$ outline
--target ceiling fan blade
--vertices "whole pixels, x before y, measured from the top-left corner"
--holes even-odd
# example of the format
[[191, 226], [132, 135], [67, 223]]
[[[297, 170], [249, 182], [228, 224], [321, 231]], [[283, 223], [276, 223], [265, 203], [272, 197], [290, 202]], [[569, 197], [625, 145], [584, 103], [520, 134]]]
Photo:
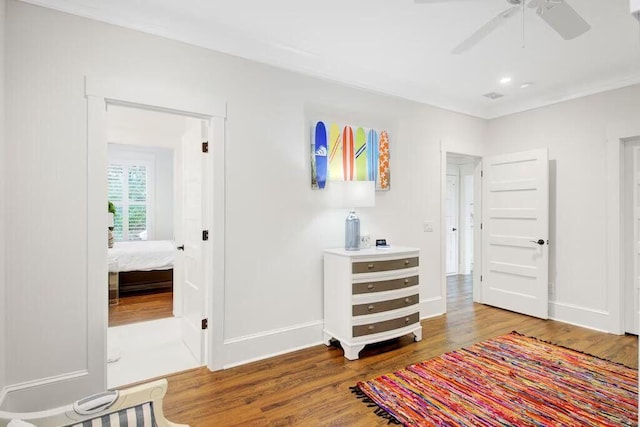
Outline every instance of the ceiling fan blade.
[[470, 49], [504, 23], [511, 17], [517, 14], [521, 8], [520, 6], [514, 6], [502, 12], [488, 22], [452, 50], [452, 54], [460, 54]]
[[537, 0], [538, 7], [537, 14], [554, 30], [565, 40], [573, 39], [587, 32], [591, 27], [569, 4], [564, 1], [546, 1], [545, 5], [539, 4], [543, 1]]

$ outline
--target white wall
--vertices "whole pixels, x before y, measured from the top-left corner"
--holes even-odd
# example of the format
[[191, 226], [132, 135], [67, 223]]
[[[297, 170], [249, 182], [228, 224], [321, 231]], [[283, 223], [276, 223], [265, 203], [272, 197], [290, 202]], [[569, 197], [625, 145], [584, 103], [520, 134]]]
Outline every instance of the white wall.
[[[8, 323], [20, 326], [7, 332], [7, 380], [11, 385], [73, 372], [85, 366], [87, 345], [85, 271], [86, 213], [86, 101], [84, 97], [84, 75], [144, 82], [148, 85], [181, 88], [227, 101], [226, 146], [226, 219], [225, 320], [224, 328], [226, 365], [321, 342], [322, 304], [322, 249], [342, 245], [345, 211], [325, 209], [321, 192], [310, 190], [309, 139], [311, 121], [329, 114], [347, 122], [389, 129], [391, 138], [392, 191], [378, 194], [376, 207], [359, 211], [363, 226], [371, 235], [387, 237], [391, 243], [420, 247], [423, 315], [435, 315], [444, 309], [440, 279], [440, 232], [422, 233], [422, 220], [429, 219], [440, 225], [440, 141], [445, 139], [464, 146], [478, 146], [485, 136], [485, 121], [394, 98], [373, 94], [175, 42], [9, 0], [8, 4], [7, 101], [12, 107], [8, 114], [8, 176], [14, 176], [26, 166], [39, 173], [12, 184], [6, 196], [10, 205], [22, 207], [7, 213], [7, 242], [13, 249], [7, 256]], [[39, 209], [43, 205], [66, 206], [65, 211]], [[61, 387], [60, 399], [74, 398]], [[43, 351], [48, 355], [47, 363], [41, 363]]]
[[137, 158], [152, 159], [153, 163], [153, 194], [150, 198], [153, 209], [152, 233], [150, 239], [157, 240], [173, 240], [174, 234], [174, 150], [169, 148], [133, 145], [115, 144], [109, 143], [109, 159], [125, 159], [133, 160]]
[[551, 318], [613, 332], [611, 324], [612, 314], [619, 310], [612, 286], [607, 286], [607, 268], [618, 269], [617, 265], [607, 266], [607, 225], [608, 176], [607, 165], [607, 131], [612, 127], [637, 122], [640, 115], [640, 86], [632, 86], [494, 120], [489, 123], [487, 154], [511, 152], [548, 146], [550, 163], [550, 264], [549, 275], [551, 284], [550, 305]]
[[4, 233], [5, 215], [5, 203], [4, 186], [6, 182], [4, 169], [5, 157], [5, 82], [5, 16], [6, 0], [0, 0], [0, 184], [0, 290], [0, 403], [2, 400], [2, 391], [6, 383], [5, 356], [6, 358], [5, 345], [5, 328], [7, 324], [5, 317], [5, 276], [4, 253], [5, 237]]

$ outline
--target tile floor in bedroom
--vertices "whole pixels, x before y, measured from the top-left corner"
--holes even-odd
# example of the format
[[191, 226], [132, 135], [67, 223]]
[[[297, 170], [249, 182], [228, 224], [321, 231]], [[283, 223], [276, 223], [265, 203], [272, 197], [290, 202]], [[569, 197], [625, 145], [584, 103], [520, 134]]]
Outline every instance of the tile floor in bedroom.
[[193, 356], [181, 339], [179, 318], [172, 317], [162, 319], [108, 328], [107, 339], [108, 355], [109, 359], [120, 356], [116, 362], [107, 364], [107, 382], [109, 389], [194, 368], [200, 365]]

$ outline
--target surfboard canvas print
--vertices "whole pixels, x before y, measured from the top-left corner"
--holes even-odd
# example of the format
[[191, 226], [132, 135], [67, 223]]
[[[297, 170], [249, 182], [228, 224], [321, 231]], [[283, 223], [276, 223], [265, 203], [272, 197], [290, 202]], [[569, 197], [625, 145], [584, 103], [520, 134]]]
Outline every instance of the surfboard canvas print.
[[322, 189], [330, 185], [331, 181], [357, 180], [362, 181], [375, 181], [377, 191], [388, 191], [390, 187], [389, 136], [387, 131], [352, 125], [318, 121], [313, 124], [311, 131], [311, 180], [313, 189]]
[[315, 158], [316, 180], [318, 188], [322, 189], [325, 187], [327, 175], [327, 156], [328, 152], [327, 143], [327, 136], [325, 124], [321, 121], [316, 124], [314, 150]]
[[332, 123], [329, 129], [329, 168], [328, 179], [334, 181], [344, 180], [342, 164], [342, 142], [340, 128], [338, 124]]

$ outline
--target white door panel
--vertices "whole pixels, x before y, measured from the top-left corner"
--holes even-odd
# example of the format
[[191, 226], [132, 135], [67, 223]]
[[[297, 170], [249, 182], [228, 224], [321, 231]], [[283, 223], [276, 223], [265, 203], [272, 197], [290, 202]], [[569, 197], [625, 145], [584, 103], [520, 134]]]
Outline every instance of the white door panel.
[[[548, 158], [546, 149], [530, 151], [484, 158], [483, 191], [483, 238], [482, 299], [484, 303], [509, 310], [542, 318], [548, 318]], [[543, 241], [542, 245], [537, 243], [539, 239]]]
[[182, 171], [183, 175], [182, 196], [182, 227], [184, 243], [184, 250], [182, 256], [182, 274], [183, 280], [181, 285], [182, 297], [182, 316], [181, 327], [183, 340], [195, 357], [202, 364], [204, 360], [205, 336], [201, 321], [205, 318], [204, 254], [203, 227], [204, 207], [202, 199], [204, 192], [204, 161], [201, 142], [207, 140], [208, 131], [206, 122], [202, 121], [201, 125], [188, 129], [183, 139]]

